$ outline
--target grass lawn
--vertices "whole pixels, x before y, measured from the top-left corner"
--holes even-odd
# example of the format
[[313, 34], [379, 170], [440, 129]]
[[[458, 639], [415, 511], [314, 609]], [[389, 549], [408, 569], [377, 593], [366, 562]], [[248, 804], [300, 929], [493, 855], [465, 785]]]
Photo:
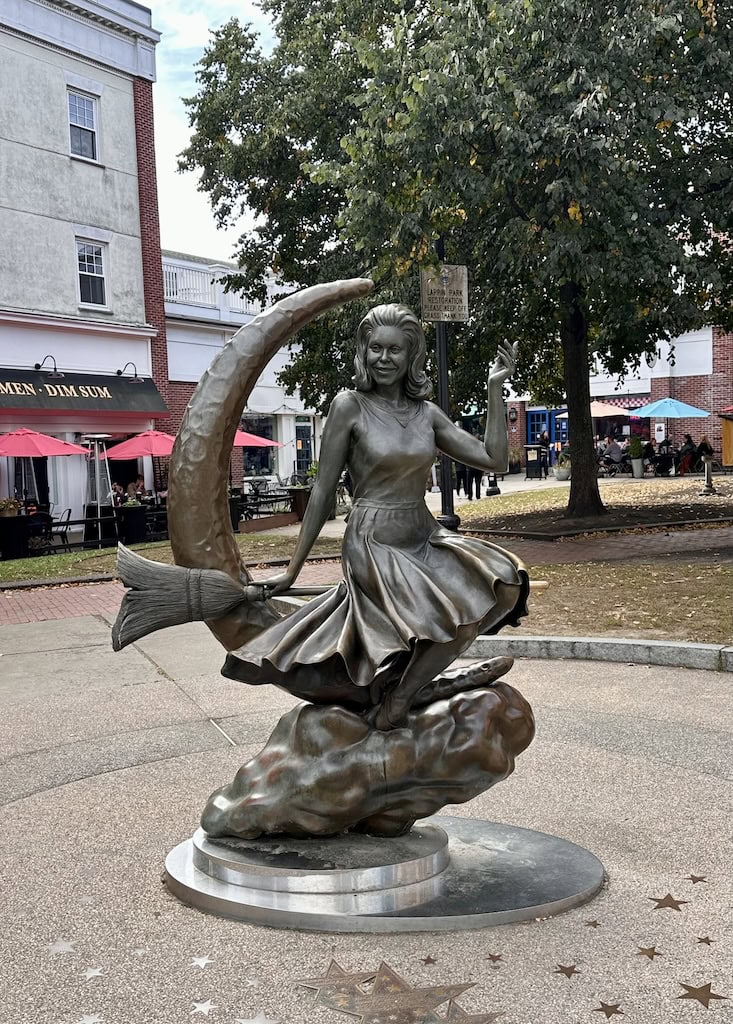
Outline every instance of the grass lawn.
[[699, 561], [669, 560], [530, 566], [530, 578], [549, 581], [549, 590], [530, 598], [530, 614], [517, 631], [521, 634], [593, 636], [599, 635], [712, 643], [733, 643], [733, 565], [706, 564]]
[[[0, 584], [18, 581], [40, 579], [58, 579], [116, 573], [116, 548], [107, 548], [49, 555], [16, 560], [0, 561]], [[287, 535], [244, 534], [235, 536], [246, 562], [267, 561], [291, 557], [297, 538]], [[131, 550], [152, 560], [170, 564], [173, 560], [169, 541], [131, 546]], [[340, 554], [341, 544], [338, 538], [320, 538], [314, 546], [312, 556]]]
[[516, 535], [525, 533], [550, 534], [572, 530], [601, 532], [611, 527], [632, 529], [659, 524], [714, 521], [733, 517], [733, 479], [716, 476], [713, 481], [717, 494], [701, 497], [702, 482], [700, 478], [654, 478], [603, 484], [600, 495], [606, 506], [606, 514], [588, 519], [571, 519], [564, 516], [568, 498], [568, 488], [551, 486], [461, 504], [457, 509], [463, 527]]

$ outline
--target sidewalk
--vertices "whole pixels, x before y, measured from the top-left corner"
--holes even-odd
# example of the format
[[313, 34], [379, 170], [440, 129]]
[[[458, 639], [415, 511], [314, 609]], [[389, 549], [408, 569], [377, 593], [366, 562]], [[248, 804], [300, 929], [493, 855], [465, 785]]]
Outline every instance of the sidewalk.
[[[383, 961], [405, 982], [384, 989], [383, 1010], [368, 1017], [383, 1024], [446, 1022], [521, 1024], [578, 1024], [606, 1019], [604, 1005], [632, 1024], [685, 1024], [701, 1017], [706, 992], [722, 1021], [733, 1002], [729, 965], [730, 849], [725, 776], [730, 766], [726, 724], [730, 676], [713, 672], [581, 662], [519, 661], [506, 678], [533, 704], [538, 733], [510, 779], [447, 814], [498, 821], [561, 836], [592, 851], [605, 865], [609, 884], [591, 903], [554, 918], [454, 934], [332, 935], [270, 930], [204, 915], [175, 901], [160, 882], [167, 851], [194, 832], [202, 806], [261, 746], [293, 699], [272, 687], [247, 687], [219, 676], [224, 651], [200, 622], [153, 635], [115, 655], [110, 648], [108, 615], [3, 627], [0, 690], [0, 825], [3, 838], [2, 1021], [11, 1024], [184, 1024], [206, 1018], [214, 1024], [356, 1024], [359, 1019], [322, 1006], [300, 981], [324, 976], [332, 959], [348, 971], [373, 975]], [[412, 1014], [409, 990], [448, 985], [467, 985], [448, 1012], [445, 1003], [432, 1013]]]

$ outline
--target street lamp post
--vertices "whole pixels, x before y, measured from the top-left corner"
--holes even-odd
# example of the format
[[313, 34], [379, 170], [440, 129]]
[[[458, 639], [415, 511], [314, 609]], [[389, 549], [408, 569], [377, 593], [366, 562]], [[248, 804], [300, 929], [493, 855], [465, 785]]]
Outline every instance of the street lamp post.
[[[436, 344], [436, 364], [438, 383], [438, 405], [450, 417], [448, 361], [448, 322], [468, 320], [467, 274], [465, 267], [448, 267], [443, 263], [445, 256], [444, 240], [441, 235], [436, 242], [436, 253], [440, 262], [439, 275], [423, 272], [421, 279], [422, 308], [423, 318], [435, 324]], [[443, 527], [456, 531], [461, 520], [455, 515], [453, 495], [453, 473], [452, 460], [441, 452], [440, 461], [441, 512], [438, 521]]]

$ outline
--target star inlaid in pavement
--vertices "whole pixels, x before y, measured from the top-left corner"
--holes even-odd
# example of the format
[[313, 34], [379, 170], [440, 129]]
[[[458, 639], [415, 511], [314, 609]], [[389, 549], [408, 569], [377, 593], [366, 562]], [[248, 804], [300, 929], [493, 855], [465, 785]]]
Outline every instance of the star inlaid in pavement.
[[710, 1000], [722, 1000], [730, 998], [712, 992], [710, 983], [697, 987], [682, 983], [678, 983], [687, 991], [676, 998], [695, 1000], [703, 1005], [708, 1010]]
[[697, 937], [697, 944], [704, 944], [709, 946], [716, 940], [713, 940], [708, 936], [704, 937]]
[[88, 981], [95, 977], [99, 977], [103, 976], [103, 968], [90, 968], [85, 971], [84, 975], [86, 980]]
[[585, 921], [585, 925], [588, 927], [594, 928], [598, 928], [601, 926], [599, 921], [595, 920], [587, 920], [589, 921]]
[[577, 969], [576, 965], [560, 965], [558, 964], [556, 969], [553, 973], [563, 974], [566, 978], [572, 978], [573, 974], [574, 975], [582, 973]]
[[[359, 1017], [362, 1024], [425, 1024], [436, 1016], [430, 1012], [435, 1008], [454, 999], [469, 988], [473, 987], [473, 983], [414, 987], [397, 974], [390, 966], [383, 962], [376, 972], [348, 974], [332, 960], [325, 977], [302, 980], [298, 983], [318, 990], [317, 1001], [320, 1005]], [[364, 988], [364, 983], [373, 979], [373, 983], [367, 993]], [[456, 1014], [463, 1011], [458, 1007], [452, 1019], [458, 1021], [462, 1018]], [[439, 1023], [447, 1018], [437, 1018]]]
[[686, 879], [691, 881], [694, 885], [701, 882], [707, 882], [707, 878], [704, 876], [698, 876], [691, 874], [690, 876], [686, 876]]
[[496, 963], [503, 960], [503, 954], [489, 954], [484, 958], [492, 962], [492, 963]]
[[656, 903], [658, 905], [653, 909], [662, 909], [666, 908], [681, 911], [681, 906], [688, 903], [689, 901], [675, 899], [671, 894], [667, 893], [664, 897], [659, 898], [653, 897], [647, 897], [647, 899]]
[[53, 955], [63, 953], [71, 953], [76, 952], [74, 946], [74, 942], [62, 939], [58, 939], [47, 947], [49, 952]]
[[425, 958], [422, 958], [422, 962], [427, 965], [432, 965], [436, 963], [437, 961], [429, 955]]
[[103, 1018], [95, 1014], [91, 1015], [85, 1015], [80, 1018], [75, 1024], [103, 1024]]
[[658, 956], [664, 955], [657, 951], [655, 947], [638, 947], [638, 951], [637, 955], [644, 956], [648, 957], [651, 960]]
[[364, 992], [358, 986], [375, 978], [375, 971], [348, 973], [332, 959], [324, 976], [300, 980], [297, 984], [310, 989], [315, 989], [317, 1002], [335, 1009], [341, 1009], [350, 1004], [358, 995], [363, 996]]
[[193, 1007], [191, 1011], [191, 1015], [199, 1013], [207, 1017], [211, 1011], [217, 1009], [217, 1007], [210, 999], [204, 1002], [193, 1002]]
[[214, 960], [207, 957], [207, 956], [201, 957], [194, 957], [191, 962], [190, 967], [198, 967], [204, 969], [207, 965], [215, 962]]
[[623, 1011], [620, 1008], [621, 1004], [607, 1004], [601, 1000], [599, 1008], [594, 1008], [594, 1012], [603, 1012], [607, 1020], [616, 1015], [624, 1015]]

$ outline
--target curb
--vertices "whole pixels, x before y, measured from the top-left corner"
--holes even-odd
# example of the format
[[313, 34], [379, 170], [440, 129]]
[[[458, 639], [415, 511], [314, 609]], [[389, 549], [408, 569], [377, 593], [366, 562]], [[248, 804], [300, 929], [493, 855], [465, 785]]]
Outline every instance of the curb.
[[591, 529], [544, 532], [532, 531], [520, 531], [474, 528], [469, 525], [459, 527], [458, 533], [473, 534], [481, 537], [500, 538], [552, 542], [578, 538], [591, 537], [595, 535], [653, 534], [662, 533], [686, 532], [697, 527], [733, 526], [733, 517], [725, 516], [720, 518], [705, 520], [687, 520], [636, 525], [606, 526], [600, 525]]
[[695, 643], [676, 643], [667, 641], [587, 637], [527, 636], [512, 638], [495, 636], [479, 636], [464, 655], [482, 657], [511, 656], [523, 658], [561, 660], [566, 659], [589, 660], [644, 665], [653, 665], [713, 671], [733, 672], [733, 646]]

